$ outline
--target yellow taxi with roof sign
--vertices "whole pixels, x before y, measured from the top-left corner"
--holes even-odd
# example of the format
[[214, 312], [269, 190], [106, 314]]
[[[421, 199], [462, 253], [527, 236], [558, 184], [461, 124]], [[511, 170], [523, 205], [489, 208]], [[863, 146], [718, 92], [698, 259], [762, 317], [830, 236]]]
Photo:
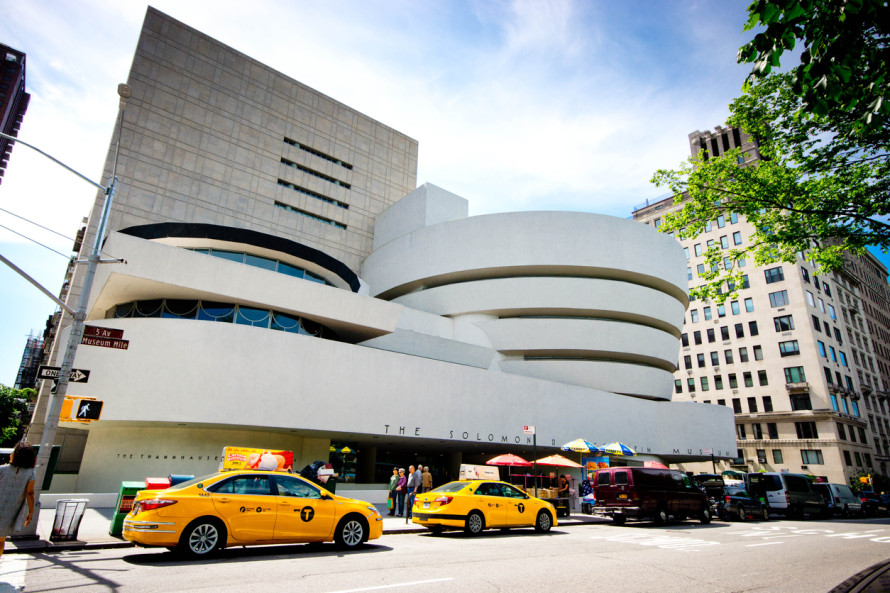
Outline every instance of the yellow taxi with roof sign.
[[464, 529], [468, 534], [476, 535], [489, 528], [534, 527], [537, 532], [546, 533], [557, 523], [555, 510], [551, 503], [531, 496], [509, 483], [493, 480], [470, 480], [450, 482], [431, 491], [416, 496], [412, 510], [413, 522], [436, 532], [449, 528]]
[[158, 546], [181, 551], [193, 557], [205, 557], [227, 546], [237, 546], [335, 541], [341, 548], [352, 549], [382, 535], [382, 516], [370, 503], [336, 495], [298, 475], [273, 471], [242, 470], [222, 472], [184, 482], [163, 490], [143, 490], [136, 495], [131, 512], [124, 519], [123, 538], [141, 546]]

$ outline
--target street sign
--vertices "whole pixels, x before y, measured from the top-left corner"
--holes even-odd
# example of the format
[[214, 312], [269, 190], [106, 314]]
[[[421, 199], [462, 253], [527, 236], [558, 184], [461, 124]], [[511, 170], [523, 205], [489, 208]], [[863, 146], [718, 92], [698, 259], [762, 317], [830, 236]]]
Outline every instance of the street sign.
[[703, 450], [703, 454], [706, 455], [713, 455], [713, 449], [711, 448], [707, 448]]
[[[45, 366], [41, 365], [38, 370], [37, 379], [49, 379], [58, 380], [61, 369], [60, 367]], [[90, 370], [72, 369], [69, 378], [69, 382], [82, 383], [88, 382]]]
[[115, 339], [123, 339], [124, 332], [123, 330], [93, 326], [86, 325], [84, 328], [84, 335], [93, 337]]
[[102, 338], [84, 335], [81, 341], [82, 345], [98, 346], [108, 348], [126, 350], [128, 349], [129, 341], [121, 339], [114, 339]]
[[70, 421], [87, 422], [99, 420], [104, 402], [91, 398], [72, 396], [66, 396], [63, 401], [62, 408], [60, 415], [60, 420], [65, 421]]
[[535, 434], [535, 426], [529, 426], [527, 425], [523, 427], [525, 435], [526, 434]]

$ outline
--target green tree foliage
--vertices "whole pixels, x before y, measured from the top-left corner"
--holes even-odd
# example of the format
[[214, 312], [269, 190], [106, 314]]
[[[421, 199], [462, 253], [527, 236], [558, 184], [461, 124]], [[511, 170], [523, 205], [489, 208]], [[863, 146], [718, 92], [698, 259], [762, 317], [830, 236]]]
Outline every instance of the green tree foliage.
[[0, 384], [0, 446], [7, 447], [14, 445], [20, 439], [22, 432], [22, 419], [26, 412], [29, 400], [37, 393], [32, 389], [14, 389]]
[[705, 160], [701, 154], [691, 158], [675, 170], [657, 170], [652, 180], [657, 186], [669, 186], [683, 206], [679, 212], [666, 216], [661, 232], [676, 232], [682, 238], [696, 237], [720, 214], [736, 213], [745, 217], [757, 229], [742, 248], [726, 251], [716, 247], [709, 250], [705, 284], [690, 291], [696, 296], [721, 302], [727, 298], [726, 282], [738, 285], [742, 273], [737, 264], [742, 259], [761, 265], [782, 261], [793, 263], [798, 252], [806, 252], [822, 274], [842, 267], [844, 250], [861, 255], [869, 244], [886, 250], [890, 244], [890, 227], [885, 220], [890, 211], [890, 158], [887, 151], [888, 144], [877, 131], [864, 137], [838, 134], [835, 119], [798, 117], [803, 101], [794, 91], [791, 73], [769, 75], [757, 81], [731, 103], [728, 123], [749, 133], [757, 140], [761, 159], [746, 163], [739, 148]]
[[746, 85], [768, 75], [778, 66], [783, 53], [794, 49], [798, 41], [804, 46], [799, 65], [792, 71], [791, 83], [793, 92], [802, 98], [800, 116], [833, 117], [839, 112], [847, 115], [844, 133], [860, 135], [885, 127], [890, 108], [886, 98], [890, 87], [890, 10], [887, 0], [757, 0], [747, 8], [750, 16], [745, 31], [761, 26], [766, 28], [738, 51], [738, 63], [754, 63]]

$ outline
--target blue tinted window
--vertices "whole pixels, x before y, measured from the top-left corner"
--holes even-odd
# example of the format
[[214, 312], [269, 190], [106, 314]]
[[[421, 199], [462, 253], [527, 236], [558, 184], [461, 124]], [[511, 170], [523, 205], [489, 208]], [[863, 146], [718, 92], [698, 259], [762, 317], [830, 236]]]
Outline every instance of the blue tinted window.
[[226, 322], [230, 323], [234, 321], [235, 306], [229, 304], [206, 301], [202, 301], [198, 312], [197, 319], [202, 320]]
[[244, 259], [244, 253], [228, 251], [213, 249], [209, 255], [223, 259], [240, 263], [243, 263]]
[[245, 259], [244, 263], [251, 266], [273, 271], [275, 271], [277, 266], [277, 260], [270, 259], [247, 254], [244, 255]]
[[235, 323], [245, 325], [265, 327], [269, 327], [270, 314], [270, 310], [259, 309], [239, 306], [237, 312]]

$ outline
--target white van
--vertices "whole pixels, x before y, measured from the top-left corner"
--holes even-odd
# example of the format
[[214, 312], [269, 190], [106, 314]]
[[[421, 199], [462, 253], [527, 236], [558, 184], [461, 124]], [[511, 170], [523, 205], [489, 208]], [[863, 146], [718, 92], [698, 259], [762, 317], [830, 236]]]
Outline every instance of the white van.
[[820, 494], [815, 491], [809, 477], [805, 475], [780, 472], [757, 472], [747, 474], [745, 480], [749, 494], [764, 501], [771, 511], [790, 517], [802, 519], [805, 515], [823, 517], [828, 516], [828, 510], [827, 503]]
[[843, 484], [829, 483], [814, 483], [812, 486], [824, 499], [828, 505], [829, 511], [835, 516], [847, 517], [853, 515], [858, 515], [862, 513], [862, 505], [860, 499], [855, 495], [849, 487]]

